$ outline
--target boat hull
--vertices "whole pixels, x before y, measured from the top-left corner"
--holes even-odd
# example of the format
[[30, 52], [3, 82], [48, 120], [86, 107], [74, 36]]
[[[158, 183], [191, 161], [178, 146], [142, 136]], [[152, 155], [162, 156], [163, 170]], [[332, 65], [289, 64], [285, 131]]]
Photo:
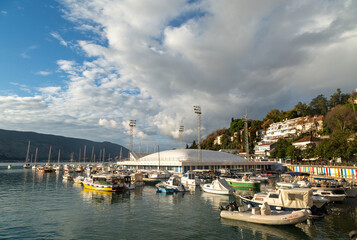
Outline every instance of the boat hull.
[[307, 220], [309, 214], [308, 211], [303, 210], [299, 211], [280, 211], [282, 212], [275, 211], [270, 215], [261, 215], [257, 214], [257, 215], [251, 213], [251, 211], [246, 212], [230, 211], [223, 210], [220, 214], [221, 217], [228, 219], [248, 222], [269, 225], [294, 225], [302, 222]]
[[236, 189], [240, 189], [244, 190], [248, 189], [253, 190], [259, 190], [260, 188], [261, 183], [258, 181], [237, 181], [233, 179], [226, 179], [227, 183], [232, 187]]
[[114, 192], [123, 191], [124, 189], [124, 187], [117, 187], [101, 185], [94, 185], [83, 182], [82, 183], [84, 187], [85, 188], [90, 190], [101, 191], [110, 192]]

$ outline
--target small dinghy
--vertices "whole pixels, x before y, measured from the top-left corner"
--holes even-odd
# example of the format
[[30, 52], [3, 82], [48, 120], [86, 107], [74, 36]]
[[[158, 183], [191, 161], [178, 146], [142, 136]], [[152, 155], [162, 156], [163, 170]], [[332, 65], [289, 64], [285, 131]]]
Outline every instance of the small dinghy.
[[221, 211], [220, 216], [223, 218], [234, 220], [263, 224], [268, 225], [294, 225], [306, 221], [309, 215], [310, 214], [308, 210], [290, 211], [277, 211], [271, 210], [268, 204], [264, 203], [262, 207], [250, 207], [250, 205], [246, 205], [239, 207], [236, 202], [232, 202], [226, 207], [220, 207]]
[[175, 192], [175, 189], [171, 188], [168, 187], [160, 183], [156, 185], [157, 191], [159, 193], [163, 193], [170, 194]]

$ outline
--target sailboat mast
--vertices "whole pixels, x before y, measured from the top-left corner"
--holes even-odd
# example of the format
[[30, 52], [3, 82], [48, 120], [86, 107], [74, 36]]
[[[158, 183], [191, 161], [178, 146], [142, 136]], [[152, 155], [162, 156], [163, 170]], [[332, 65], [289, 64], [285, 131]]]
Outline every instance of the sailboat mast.
[[34, 162], [36, 165], [38, 151], [38, 148], [36, 146], [35, 158]]
[[58, 165], [60, 161], [60, 150], [59, 148], [58, 159]]
[[29, 140], [28, 145], [26, 157], [25, 163], [27, 163], [29, 158], [30, 142]]
[[84, 160], [83, 161], [85, 165], [86, 160], [85, 156], [86, 158], [86, 144], [84, 147], [84, 157], [83, 158]]
[[51, 144], [50, 146], [48, 158], [48, 165], [50, 163], [51, 151]]

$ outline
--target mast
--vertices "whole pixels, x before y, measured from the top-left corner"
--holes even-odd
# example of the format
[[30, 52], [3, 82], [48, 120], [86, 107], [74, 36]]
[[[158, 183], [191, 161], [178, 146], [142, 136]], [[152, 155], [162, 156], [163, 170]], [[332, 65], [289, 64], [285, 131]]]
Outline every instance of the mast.
[[51, 144], [50, 146], [48, 158], [48, 165], [50, 163], [51, 151]]
[[160, 172], [160, 155], [159, 144], [158, 147], [158, 169]]
[[58, 159], [58, 164], [59, 166], [60, 158], [60, 150], [59, 148]]
[[91, 163], [94, 159], [95, 161], [94, 156], [94, 145], [92, 148], [91, 161]]
[[38, 148], [36, 146], [35, 157], [34, 162], [36, 165], [38, 151]]
[[25, 163], [28, 163], [29, 155], [30, 146], [30, 142], [29, 140], [28, 145], [26, 157]]
[[84, 147], [84, 165], [86, 161], [85, 156], [86, 158], [86, 144]]

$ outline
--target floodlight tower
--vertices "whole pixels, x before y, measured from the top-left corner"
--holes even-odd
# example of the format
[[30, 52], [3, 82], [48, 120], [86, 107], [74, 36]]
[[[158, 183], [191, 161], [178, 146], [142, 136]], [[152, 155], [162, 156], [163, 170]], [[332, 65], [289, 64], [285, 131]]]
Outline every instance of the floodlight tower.
[[249, 142], [248, 127], [248, 123], [247, 114], [246, 114], [242, 116], [244, 123], [244, 129], [245, 143], [246, 157], [248, 161], [249, 159]]
[[179, 141], [180, 145], [179, 145], [181, 149], [183, 148], [182, 145], [182, 134], [184, 131], [184, 126], [180, 126], [179, 129]]
[[130, 125], [130, 152], [134, 151], [133, 150], [133, 129], [136, 125], [136, 120], [130, 120], [129, 127]]
[[194, 106], [194, 111], [197, 115], [198, 134], [198, 139], [197, 143], [198, 149], [198, 161], [201, 161], [201, 146], [200, 141], [201, 141], [200, 137], [201, 125], [201, 117], [200, 117], [202, 112], [201, 111], [201, 107], [199, 106]]

